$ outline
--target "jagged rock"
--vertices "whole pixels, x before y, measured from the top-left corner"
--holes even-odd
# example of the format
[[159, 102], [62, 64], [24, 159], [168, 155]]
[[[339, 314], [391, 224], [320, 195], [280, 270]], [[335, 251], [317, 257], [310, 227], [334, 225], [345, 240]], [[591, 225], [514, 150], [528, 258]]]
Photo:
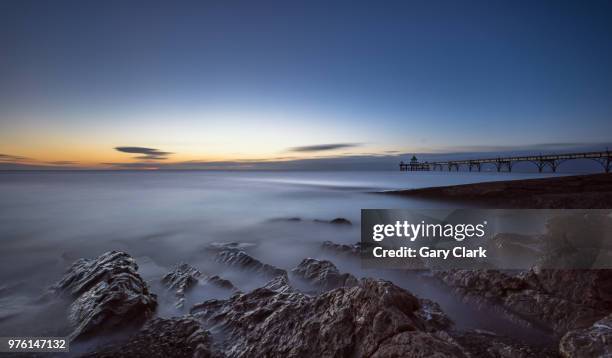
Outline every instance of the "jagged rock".
[[75, 298], [69, 309], [69, 320], [74, 328], [70, 336], [71, 340], [86, 338], [98, 333], [140, 325], [154, 314], [157, 303], [156, 296], [150, 292], [146, 283], [137, 272], [138, 267], [133, 258], [124, 252], [110, 251], [93, 260], [81, 259], [74, 263], [59, 282], [51, 288], [55, 294], [65, 294]]
[[272, 278], [281, 275], [286, 277], [287, 273], [285, 270], [263, 263], [247, 254], [243, 251], [237, 250], [222, 250], [215, 257], [215, 262], [221, 263], [230, 267], [251, 272], [255, 274], [270, 278]]
[[208, 358], [217, 357], [211, 347], [212, 340], [208, 331], [204, 330], [196, 320], [188, 315], [180, 318], [165, 319], [159, 318], [150, 321], [137, 333], [124, 342], [100, 348], [84, 356], [89, 358], [116, 357], [140, 357], [144, 358], [155, 357], [182, 357], [189, 358], [193, 357]]
[[369, 356], [388, 349], [398, 356], [412, 356], [416, 352], [436, 351], [435, 346], [439, 344], [439, 351], [460, 352], [460, 347], [453, 348], [450, 343], [431, 337], [415, 340], [410, 344], [396, 336], [406, 334], [418, 336], [417, 332], [424, 333], [438, 329], [422, 319], [421, 303], [415, 296], [387, 281], [368, 279], [361, 280], [357, 286], [337, 288], [317, 296], [309, 296], [288, 288], [285, 277], [279, 276], [272, 284], [245, 294], [234, 295], [229, 300], [209, 300], [192, 308], [193, 315], [220, 332], [226, 341], [222, 344], [226, 355], [234, 357], [283, 356], [304, 357], [309, 356], [326, 357]]
[[597, 309], [606, 310], [612, 312], [612, 270], [540, 270], [536, 271], [532, 270], [525, 275], [525, 280], [532, 286], [542, 291], [562, 297], [573, 302], [591, 307]]
[[420, 309], [414, 313], [424, 322], [425, 322], [429, 330], [439, 330], [446, 329], [452, 326], [453, 323], [449, 317], [444, 313], [439, 304], [435, 302], [428, 299], [419, 299]]
[[[434, 275], [453, 288], [457, 292], [472, 302], [492, 304], [500, 307], [507, 313], [517, 318], [549, 329], [561, 335], [570, 329], [588, 326], [606, 314], [604, 309], [584, 304], [584, 299], [573, 302], [567, 292], [567, 288], [562, 287], [570, 282], [563, 284], [561, 279], [556, 284], [552, 284], [551, 277], [545, 279], [548, 285], [547, 290], [538, 279], [533, 277], [534, 273], [514, 275], [493, 270], [452, 270], [434, 272]], [[581, 286], [579, 282], [575, 282], [571, 285]]]
[[558, 354], [551, 348], [544, 347], [534, 348], [511, 339], [507, 337], [500, 336], [493, 333], [479, 330], [470, 330], [468, 331], [450, 331], [448, 340], [453, 341], [460, 345], [468, 356], [473, 357], [496, 358], [500, 357], [509, 358], [533, 358], [558, 357]]
[[324, 241], [321, 246], [321, 248], [327, 251], [333, 252], [337, 254], [342, 254], [352, 256], [356, 256], [360, 255], [361, 243], [357, 243], [352, 245], [344, 244], [338, 244], [331, 241]]
[[238, 290], [231, 282], [216, 275], [210, 276], [205, 276], [198, 270], [189, 264], [183, 263], [178, 265], [170, 272], [162, 278], [162, 282], [169, 290], [174, 291], [178, 299], [176, 306], [178, 308], [183, 308], [185, 301], [185, 293], [199, 284], [208, 284], [223, 289], [238, 291]]
[[178, 265], [170, 272], [162, 278], [162, 282], [169, 290], [174, 291], [178, 299], [176, 306], [181, 309], [184, 306], [185, 294], [191, 288], [198, 284], [198, 280], [202, 275], [200, 271], [186, 263], [183, 263]]
[[600, 357], [612, 357], [612, 314], [594, 323], [591, 327], [583, 329], [570, 331], [561, 339], [559, 346], [559, 351], [563, 357], [581, 358]]
[[296, 276], [302, 279], [321, 292], [327, 291], [339, 287], [351, 287], [358, 284], [358, 280], [352, 275], [348, 273], [341, 274], [332, 262], [325, 260], [318, 260], [311, 258], [306, 258], [295, 268], [291, 272]]
[[243, 250], [250, 247], [256, 246], [256, 243], [242, 242], [213, 242], [208, 244], [205, 248], [206, 251], [214, 252], [215, 253], [226, 250]]
[[420, 331], [407, 331], [398, 333], [383, 341], [371, 356], [372, 358], [407, 357], [418, 357], [423, 358], [427, 357], [446, 358], [467, 358], [461, 347], [451, 341], [447, 340], [444, 334], [436, 333], [428, 333]]
[[210, 275], [202, 278], [199, 280], [207, 284], [220, 288], [233, 291], [239, 291], [239, 289], [235, 287], [231, 281], [222, 278], [217, 275], [214, 275], [210, 276]]

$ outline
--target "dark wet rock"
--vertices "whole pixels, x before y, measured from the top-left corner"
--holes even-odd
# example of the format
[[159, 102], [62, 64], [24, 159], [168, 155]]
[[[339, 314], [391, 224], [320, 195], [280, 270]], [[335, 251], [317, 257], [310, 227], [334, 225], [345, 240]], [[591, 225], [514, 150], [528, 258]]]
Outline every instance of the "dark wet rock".
[[185, 293], [190, 289], [198, 284], [199, 279], [202, 275], [200, 271], [193, 267], [185, 263], [182, 263], [177, 266], [162, 278], [162, 282], [169, 290], [174, 291], [178, 299], [176, 305], [178, 308], [182, 308], [185, 300]]
[[448, 339], [444, 332], [439, 332], [431, 333], [419, 331], [406, 331], [393, 335], [382, 342], [379, 345], [371, 356], [373, 358], [383, 358], [396, 357], [394, 358], [409, 357], [464, 358], [468, 357], [460, 346]]
[[84, 356], [92, 358], [97, 357], [140, 357], [144, 358], [155, 357], [196, 357], [207, 358], [218, 357], [211, 348], [212, 340], [209, 333], [201, 327], [197, 320], [188, 316], [178, 318], [166, 319], [158, 318], [150, 321], [137, 333], [132, 336], [126, 341], [98, 349]]
[[[460, 347], [437, 338], [433, 332], [439, 328], [424, 319], [420, 300], [408, 292], [387, 281], [368, 279], [361, 280], [357, 286], [338, 288], [314, 297], [292, 290], [288, 285], [284, 276], [278, 276], [271, 284], [248, 293], [236, 295], [227, 300], [209, 300], [192, 308], [193, 315], [215, 330], [220, 330], [225, 342], [221, 343], [227, 356], [238, 357], [268, 356], [323, 357], [370, 356], [389, 356], [385, 352], [392, 352], [397, 356], [414, 356], [414, 352], [435, 352], [437, 344], [440, 352], [454, 352], [460, 356]], [[399, 335], [417, 336], [413, 340]]]
[[216, 275], [210, 276], [205, 276], [197, 268], [185, 263], [183, 263], [178, 265], [170, 272], [162, 278], [162, 283], [165, 287], [174, 292], [178, 300], [176, 304], [176, 308], [183, 308], [185, 301], [185, 294], [191, 289], [198, 285], [211, 285], [218, 288], [235, 291], [239, 291], [231, 282]]
[[208, 244], [205, 248], [206, 251], [214, 252], [218, 252], [226, 250], [243, 250], [257, 245], [255, 243], [243, 242], [215, 242]]
[[352, 275], [348, 273], [341, 274], [332, 262], [325, 260], [318, 260], [311, 258], [306, 258], [295, 268], [291, 271], [293, 275], [305, 281], [312, 286], [319, 292], [323, 292], [340, 287], [350, 287], [358, 285], [358, 280]]
[[247, 271], [259, 275], [266, 277], [271, 278], [281, 275], [286, 276], [287, 274], [285, 270], [263, 263], [240, 250], [224, 250], [217, 253], [214, 260], [229, 267]]
[[303, 220], [299, 217], [290, 217], [286, 218], [277, 218], [271, 219], [268, 221], [275, 222], [300, 222]]
[[347, 220], [349, 219], [341, 218], [335, 218], [329, 222], [330, 224], [341, 225], [352, 225], [351, 221]]
[[69, 320], [73, 326], [73, 330], [70, 336], [71, 340], [86, 338], [97, 334], [140, 325], [152, 316], [157, 306], [156, 296], [150, 292], [146, 283], [137, 272], [138, 267], [133, 258], [124, 252], [112, 251], [104, 254], [95, 259], [80, 259], [74, 263], [59, 282], [51, 288], [52, 292], [74, 298], [69, 310]]
[[201, 279], [202, 282], [219, 288], [234, 291], [239, 291], [239, 289], [234, 286], [232, 282], [226, 279], [224, 279], [217, 275], [212, 275], [210, 276], [206, 276]]
[[479, 330], [470, 330], [468, 331], [449, 331], [450, 340], [455, 342], [461, 346], [466, 354], [471, 357], [475, 357], [496, 358], [500, 357], [517, 358], [532, 358], [559, 357], [554, 348], [542, 347], [538, 348], [534, 348], [506, 337], [497, 335], [493, 333]]
[[360, 255], [361, 243], [351, 244], [353, 245], [345, 244], [341, 244], [335, 243], [331, 241], [324, 241], [321, 246], [322, 249], [337, 254], [352, 256], [356, 256]]
[[568, 290], [574, 290], [563, 286], [574, 286], [578, 287], [582, 285], [577, 275], [569, 274], [578, 282], [566, 282], [562, 273], [553, 274], [558, 278], [553, 280], [551, 276], [542, 276], [548, 287], [543, 286], [536, 273], [519, 274], [515, 275], [494, 270], [452, 270], [450, 271], [440, 271], [433, 273], [458, 293], [473, 302], [484, 304], [492, 304], [502, 308], [504, 312], [515, 318], [550, 330], [560, 335], [571, 329], [588, 326], [606, 314], [606, 310], [596, 305], [585, 304], [585, 299], [572, 300]]
[[[314, 219], [310, 222], [319, 223], [323, 223], [337, 225], [352, 225], [352, 224], [349, 220], [344, 218], [339, 217], [331, 220]], [[268, 221], [275, 222], [304, 222], [303, 218], [297, 217], [290, 217], [286, 218], [275, 218]]]
[[442, 330], [450, 327], [454, 324], [449, 317], [444, 313], [439, 304], [435, 302], [428, 299], [419, 299], [420, 306], [419, 310], [415, 312], [415, 315], [421, 319], [429, 327], [434, 330]]
[[317, 219], [313, 220], [314, 222], [319, 223], [323, 223], [337, 225], [345, 225], [349, 226], [352, 225], [351, 221], [347, 220], [349, 219], [341, 218], [336, 218], [332, 220], [325, 220]]
[[604, 310], [612, 312], [612, 270], [540, 270], [536, 272], [532, 270], [525, 276], [525, 280], [532, 286], [541, 291], [559, 296], [573, 302], [600, 310]]
[[559, 351], [563, 357], [581, 358], [594, 357], [612, 357], [612, 314], [596, 322], [590, 327], [584, 329], [574, 330], [567, 333], [561, 340], [559, 346]]

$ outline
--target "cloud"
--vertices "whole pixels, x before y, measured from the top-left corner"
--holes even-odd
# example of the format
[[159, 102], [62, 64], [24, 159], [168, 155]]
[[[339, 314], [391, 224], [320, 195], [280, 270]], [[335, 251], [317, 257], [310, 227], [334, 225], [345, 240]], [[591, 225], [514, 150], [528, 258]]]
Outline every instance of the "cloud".
[[163, 160], [167, 159], [169, 155], [174, 154], [171, 152], [160, 151], [159, 149], [143, 147], [125, 146], [114, 147], [114, 149], [120, 152], [126, 153], [137, 154], [142, 154], [142, 155], [134, 157], [138, 159], [149, 160]]
[[72, 161], [52, 161], [50, 162], [46, 162], [46, 164], [56, 165], [60, 166], [69, 165], [78, 165], [79, 163], [80, 162]]
[[348, 148], [360, 146], [362, 144], [356, 143], [333, 143], [329, 144], [325, 144], [305, 146], [293, 147], [288, 149], [289, 151], [296, 152], [312, 152], [325, 151], [344, 148]]
[[0, 152], [0, 162], [15, 162], [19, 161], [26, 160], [29, 158], [21, 156], [6, 154], [1, 154]]

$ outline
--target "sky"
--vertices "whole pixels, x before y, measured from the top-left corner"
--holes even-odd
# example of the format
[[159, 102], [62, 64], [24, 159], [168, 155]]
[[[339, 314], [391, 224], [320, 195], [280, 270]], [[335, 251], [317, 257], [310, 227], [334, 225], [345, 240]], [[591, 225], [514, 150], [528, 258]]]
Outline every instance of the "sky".
[[353, 162], [395, 157], [410, 153], [435, 153], [567, 150], [578, 147], [601, 148], [612, 140], [612, 1], [391, 1], [66, 1], [4, 0], [0, 2], [0, 169], [43, 168], [251, 168], [254, 163], [279, 162], [292, 166], [335, 158]]

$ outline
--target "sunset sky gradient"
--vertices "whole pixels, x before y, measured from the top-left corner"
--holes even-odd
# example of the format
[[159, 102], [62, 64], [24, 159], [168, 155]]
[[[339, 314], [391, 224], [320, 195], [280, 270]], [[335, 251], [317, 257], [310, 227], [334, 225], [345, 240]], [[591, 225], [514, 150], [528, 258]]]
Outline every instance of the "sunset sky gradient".
[[[193, 169], [210, 162], [221, 165], [322, 158], [395, 156], [401, 153], [514, 150], [525, 148], [541, 150], [611, 142], [612, 122], [612, 1], [387, 1], [383, 2], [327, 1], [39, 1], [7, 0], [0, 2], [0, 169], [39, 167], [111, 168], [155, 168], [181, 163]], [[121, 151], [117, 147], [139, 147], [143, 150]], [[165, 153], [161, 155], [148, 155], [147, 149]]]

